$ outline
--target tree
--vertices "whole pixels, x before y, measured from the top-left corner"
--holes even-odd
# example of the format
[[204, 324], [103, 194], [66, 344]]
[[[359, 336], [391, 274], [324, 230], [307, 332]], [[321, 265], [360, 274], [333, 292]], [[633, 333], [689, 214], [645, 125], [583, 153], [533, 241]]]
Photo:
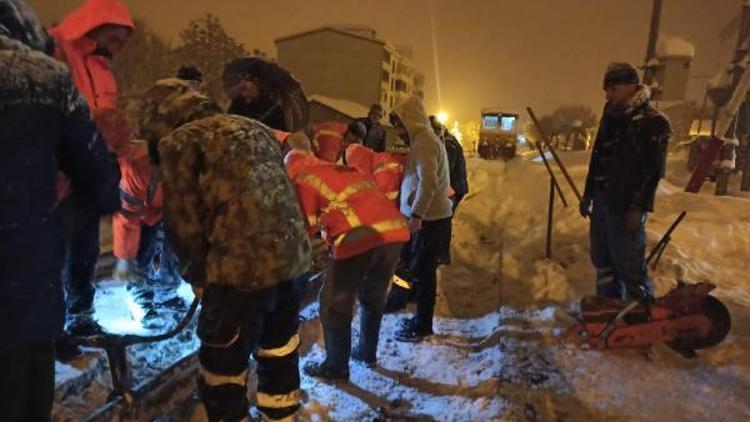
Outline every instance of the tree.
[[123, 50], [116, 55], [113, 61], [112, 68], [118, 83], [120, 94], [119, 102], [122, 108], [130, 112], [135, 111], [137, 98], [157, 80], [171, 75], [173, 68], [173, 55], [169, 45], [152, 30], [146, 22], [136, 18], [134, 32]]
[[184, 64], [190, 64], [199, 67], [203, 73], [204, 88], [209, 95], [218, 100], [224, 98], [221, 76], [226, 63], [235, 58], [249, 55], [244, 46], [228, 35], [217, 17], [209, 13], [203, 17], [191, 21], [186, 28], [179, 34], [180, 44], [174, 54], [177, 65]]

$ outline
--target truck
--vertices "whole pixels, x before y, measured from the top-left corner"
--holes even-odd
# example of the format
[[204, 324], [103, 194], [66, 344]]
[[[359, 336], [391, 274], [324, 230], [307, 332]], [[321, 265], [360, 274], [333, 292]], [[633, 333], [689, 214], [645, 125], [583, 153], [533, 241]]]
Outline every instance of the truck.
[[515, 157], [519, 135], [519, 115], [517, 112], [505, 110], [500, 108], [483, 108], [481, 111], [481, 120], [479, 134], [479, 140], [477, 146], [477, 154], [484, 159], [498, 159], [509, 160]]

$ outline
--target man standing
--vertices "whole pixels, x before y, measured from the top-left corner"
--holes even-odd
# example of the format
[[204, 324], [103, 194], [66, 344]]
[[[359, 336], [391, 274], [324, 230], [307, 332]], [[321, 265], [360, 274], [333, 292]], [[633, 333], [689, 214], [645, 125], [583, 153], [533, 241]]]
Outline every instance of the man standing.
[[645, 228], [647, 213], [653, 211], [655, 192], [660, 179], [664, 176], [668, 140], [671, 134], [670, 124], [664, 115], [652, 107], [649, 101], [650, 93], [648, 87], [640, 85], [636, 69], [628, 63], [611, 63], [605, 73], [603, 84], [607, 101], [605, 105], [590, 161], [584, 194], [580, 207], [582, 217], [590, 217], [591, 260], [597, 271], [596, 291], [598, 296], [619, 299], [629, 297], [640, 299], [652, 297], [652, 286], [647, 274], [645, 260], [646, 235]]
[[417, 97], [410, 97], [401, 104], [397, 114], [392, 114], [392, 123], [401, 131], [401, 136], [409, 145], [409, 153], [400, 195], [400, 203], [401, 213], [408, 218], [408, 225], [412, 234], [411, 247], [414, 252], [412, 264], [418, 283], [416, 294], [417, 310], [415, 317], [405, 321], [402, 329], [395, 336], [399, 341], [420, 341], [426, 336], [433, 334], [432, 326], [436, 299], [436, 272], [441, 258], [446, 255], [450, 245], [452, 204], [448, 196], [449, 186], [448, 161], [445, 147], [431, 128], [421, 100]]
[[0, 320], [3, 324], [3, 340], [0, 344], [0, 420], [12, 422], [49, 420], [53, 402], [54, 380], [55, 339], [62, 331], [64, 319], [64, 303], [60, 276], [63, 264], [64, 246], [62, 217], [56, 196], [57, 172], [62, 169], [69, 177], [73, 188], [91, 209], [84, 210], [94, 215], [113, 212], [119, 205], [117, 191], [118, 175], [116, 166], [109, 160], [106, 147], [90, 118], [88, 109], [70, 80], [69, 72], [64, 66], [45, 54], [48, 40], [33, 14], [21, 0], [0, 0], [0, 131], [0, 205], [0, 293]]
[[[117, 96], [117, 85], [110, 67], [110, 59], [121, 50], [127, 42], [135, 26], [125, 6], [119, 0], [88, 0], [82, 6], [65, 18], [61, 24], [50, 31], [55, 43], [55, 57], [67, 64], [73, 81], [88, 103], [92, 114], [112, 151], [117, 151], [127, 139], [127, 135], [121, 136], [115, 132], [129, 132], [129, 128], [123, 127], [121, 119], [113, 119]], [[83, 212], [87, 207], [74, 189], [65, 204], [68, 246], [63, 278], [66, 289], [66, 300], [69, 323], [68, 330], [71, 334], [83, 336], [99, 333], [101, 329], [93, 318], [93, 302], [95, 290], [93, 284], [94, 270], [99, 254], [99, 215]], [[76, 354], [75, 347], [64, 340], [59, 344], [64, 360]]]
[[290, 419], [299, 407], [298, 333], [298, 301], [292, 281], [309, 270], [310, 264], [310, 246], [296, 197], [283, 166], [280, 143], [266, 127], [251, 119], [221, 113], [214, 102], [177, 78], [158, 81], [145, 95], [141, 110], [141, 133], [151, 142], [157, 142], [165, 194], [165, 222], [170, 241], [178, 256], [185, 278], [203, 298], [197, 333], [201, 340], [198, 388], [210, 421], [238, 421], [248, 418], [247, 375], [249, 354], [254, 352], [258, 377], [257, 406], [267, 419], [276, 420]]
[[384, 152], [386, 148], [386, 136], [385, 129], [380, 122], [384, 116], [384, 112], [382, 106], [379, 104], [373, 104], [370, 108], [367, 118], [361, 118], [357, 120], [365, 125], [366, 131], [366, 136], [363, 143], [365, 146], [376, 152]]

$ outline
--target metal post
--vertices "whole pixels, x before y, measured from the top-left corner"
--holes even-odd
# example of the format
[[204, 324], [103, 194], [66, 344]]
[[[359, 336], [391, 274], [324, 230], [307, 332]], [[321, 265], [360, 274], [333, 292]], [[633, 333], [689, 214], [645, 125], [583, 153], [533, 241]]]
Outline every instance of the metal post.
[[554, 210], [555, 194], [555, 184], [554, 179], [550, 178], [550, 192], [549, 196], [548, 217], [547, 226], [546, 249], [546, 258], [551, 260], [552, 254], [551, 246], [552, 242], [552, 230]]
[[662, 5], [662, 0], [654, 0], [653, 5], [651, 19], [649, 36], [646, 53], [644, 75], [643, 79], [645, 85], [652, 85], [654, 78], [654, 69], [649, 64], [652, 59], [656, 57], [656, 46], [659, 35], [659, 30]]

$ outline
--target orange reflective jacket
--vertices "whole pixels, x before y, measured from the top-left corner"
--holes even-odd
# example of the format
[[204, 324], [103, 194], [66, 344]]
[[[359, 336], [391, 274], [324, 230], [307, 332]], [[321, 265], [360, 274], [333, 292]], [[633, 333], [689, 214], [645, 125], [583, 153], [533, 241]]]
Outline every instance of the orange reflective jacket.
[[388, 200], [376, 187], [372, 178], [353, 169], [332, 164], [324, 164], [309, 167], [297, 175], [295, 186], [302, 209], [309, 223], [311, 234], [320, 228], [324, 239], [332, 245], [334, 259], [343, 259], [358, 255], [383, 244], [407, 242], [410, 236], [405, 220], [396, 207], [393, 201]]
[[322, 160], [332, 163], [336, 163], [342, 156], [344, 148], [343, 140], [348, 127], [346, 123], [333, 121], [317, 124], [313, 128], [314, 135], [312, 141], [313, 150], [316, 156]]
[[290, 180], [294, 181], [298, 174], [311, 166], [325, 163], [310, 152], [307, 152], [299, 150], [291, 150], [285, 155], [284, 162]]
[[133, 147], [127, 157], [118, 157], [121, 173], [120, 190], [121, 210], [113, 215], [113, 253], [119, 259], [133, 259], [137, 256], [141, 230], [141, 224], [154, 225], [162, 219], [164, 197], [162, 185], [155, 170], [150, 163], [145, 143], [133, 143]]
[[345, 160], [346, 164], [364, 174], [371, 175], [372, 173], [372, 163], [375, 152], [369, 148], [362, 145], [353, 143], [348, 146], [345, 151]]
[[400, 193], [400, 188], [404, 175], [404, 170], [407, 158], [407, 155], [403, 154], [388, 152], [383, 152], [374, 154], [372, 162], [372, 174], [378, 188], [387, 198], [392, 200], [397, 201]]
[[89, 0], [64, 19], [60, 25], [49, 31], [51, 36], [55, 39], [56, 46], [55, 57], [59, 60], [66, 62], [70, 70], [72, 78], [78, 89], [86, 99], [92, 111], [102, 108], [115, 108], [118, 91], [114, 76], [110, 68], [110, 63], [108, 58], [94, 53], [97, 44], [85, 36], [90, 31], [104, 24], [112, 24], [124, 26], [133, 29], [133, 21], [126, 7], [118, 0]]

